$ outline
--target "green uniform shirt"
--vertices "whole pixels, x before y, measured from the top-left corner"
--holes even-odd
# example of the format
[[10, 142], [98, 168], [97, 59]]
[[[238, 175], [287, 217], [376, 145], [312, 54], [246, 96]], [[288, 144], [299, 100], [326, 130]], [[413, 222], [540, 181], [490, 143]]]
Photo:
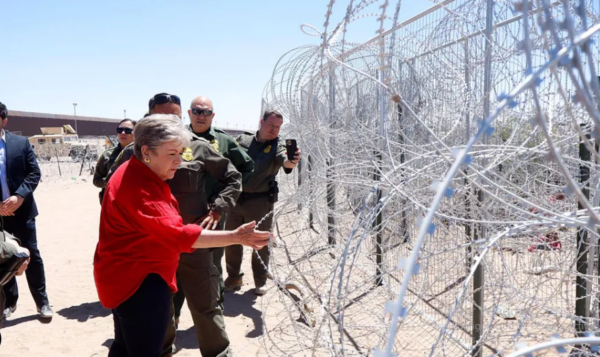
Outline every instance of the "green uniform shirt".
[[[247, 153], [254, 162], [254, 170], [249, 176], [246, 183], [243, 186], [243, 192], [253, 193], [256, 192], [266, 192], [270, 189], [270, 184], [275, 178], [287, 157], [286, 150], [283, 140], [279, 140], [279, 137], [273, 140], [262, 142], [257, 141], [257, 134], [247, 132], [237, 137], [236, 140], [238, 143]], [[288, 174], [292, 172], [292, 169], [288, 169], [284, 167], [284, 172]]]
[[[241, 192], [241, 182], [242, 176], [235, 168], [228, 159], [219, 154], [206, 139], [192, 135], [192, 140], [189, 148], [185, 148], [182, 157], [182, 161], [172, 180], [166, 181], [178, 202], [180, 213], [185, 224], [193, 223], [207, 214], [210, 208], [221, 215], [227, 213], [235, 204]], [[205, 185], [208, 176], [212, 176], [222, 188], [209, 207]]]
[[[223, 130], [215, 128], [211, 126], [210, 129], [202, 133], [194, 133], [190, 124], [190, 129], [194, 134], [207, 140], [210, 142], [212, 147], [220, 154], [229, 160], [233, 165], [242, 175], [242, 185], [246, 184], [248, 179], [254, 168], [254, 162], [248, 155], [245, 150], [242, 149], [232, 137], [226, 134]], [[218, 195], [222, 188], [217, 182], [212, 175], [208, 175], [206, 179], [205, 190], [209, 198], [209, 202], [213, 202]]]
[[119, 143], [116, 147], [112, 147], [103, 152], [97, 162], [93, 179], [93, 184], [97, 187], [102, 189], [99, 195], [100, 197], [100, 201], [102, 201], [103, 196], [106, 186], [108, 179], [110, 169], [121, 152], [122, 148]]
[[114, 161], [114, 162], [110, 167], [108, 174], [105, 180], [106, 182], [107, 183], [114, 173], [122, 164], [126, 162], [133, 156], [134, 156], [134, 142], [132, 142], [124, 148], [123, 148], [121, 152]]
[[[192, 134], [191, 151], [191, 159], [187, 151], [182, 155], [183, 161], [174, 178], [168, 181], [170, 187], [179, 204], [180, 211], [185, 223], [193, 217], [197, 219], [206, 214], [209, 208], [222, 215], [228, 212], [235, 203], [241, 191], [241, 175], [229, 161], [214, 150], [209, 142]], [[207, 198], [204, 187], [207, 175], [205, 173], [212, 175], [223, 189], [218, 194], [213, 200], [210, 207], [208, 207]], [[111, 167], [107, 181], [117, 169], [134, 155], [134, 145], [132, 143], [124, 148]], [[174, 182], [169, 182], [177, 179], [183, 186], [179, 189]], [[185, 189], [189, 197], [181, 193]], [[181, 171], [184, 166], [186, 171]], [[195, 191], [195, 194], [188, 194]], [[186, 177], [183, 173], [187, 173]], [[193, 200], [201, 200], [196, 202]]]

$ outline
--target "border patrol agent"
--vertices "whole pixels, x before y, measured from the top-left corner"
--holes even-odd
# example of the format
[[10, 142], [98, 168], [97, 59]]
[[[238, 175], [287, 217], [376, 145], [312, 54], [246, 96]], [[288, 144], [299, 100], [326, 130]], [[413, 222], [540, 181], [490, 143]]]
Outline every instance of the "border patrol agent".
[[[228, 135], [222, 130], [213, 127], [212, 122], [215, 115], [213, 104], [209, 98], [203, 96], [199, 96], [192, 101], [188, 114], [191, 122], [190, 129], [196, 136], [201, 137], [209, 141], [214, 149], [220, 154], [229, 160], [233, 165], [242, 175], [242, 184], [244, 184], [253, 170], [254, 165], [252, 160], [242, 148], [237, 144], [233, 138]], [[220, 294], [219, 303], [222, 310], [224, 308], [223, 304], [224, 300], [223, 271], [221, 261], [224, 254], [224, 248], [212, 248], [213, 262], [219, 271], [220, 277]], [[223, 186], [214, 179], [211, 175], [207, 175], [204, 189], [207, 195], [209, 203], [214, 204], [215, 200], [218, 198]], [[212, 211], [212, 215], [207, 216], [200, 224], [207, 229], [212, 229], [223, 230], [226, 218], [226, 214], [220, 217]], [[183, 291], [178, 291], [173, 297], [176, 321], [178, 321], [185, 298]]]
[[[270, 231], [272, 223], [272, 212], [277, 198], [278, 188], [275, 178], [282, 166], [286, 174], [290, 174], [300, 159], [301, 152], [298, 146], [293, 160], [288, 160], [284, 143], [279, 137], [279, 133], [283, 120], [283, 115], [276, 111], [266, 111], [260, 121], [259, 131], [255, 133], [245, 133], [237, 137], [236, 141], [248, 154], [254, 162], [254, 170], [243, 186], [243, 191], [236, 205], [229, 214], [225, 226], [228, 230], [254, 220], [261, 222], [257, 229]], [[225, 248], [228, 277], [225, 282], [225, 291], [238, 290], [243, 284], [241, 269], [244, 248], [240, 245], [234, 245]], [[252, 253], [252, 267], [255, 286], [255, 294], [264, 295], [266, 291], [264, 287], [268, 277], [269, 247], [265, 246], [258, 253], [260, 260], [257, 256], [257, 250]]]
[[[241, 191], [241, 175], [229, 161], [218, 153], [207, 140], [193, 135], [190, 147], [185, 149], [182, 156], [183, 161], [172, 179], [167, 181], [178, 203], [184, 224], [205, 222], [207, 218], [223, 216], [233, 207]], [[223, 310], [219, 303], [221, 292], [221, 279], [219, 270], [213, 263], [211, 249], [198, 249], [192, 253], [181, 253], [177, 276], [179, 286], [185, 297], [191, 312], [202, 357], [218, 357], [231, 356], [229, 339], [225, 329]], [[209, 205], [204, 187], [209, 174], [222, 186], [216, 199]], [[165, 341], [165, 351], [174, 343], [176, 332], [176, 325], [169, 327]]]
[[111, 167], [124, 148], [133, 142], [133, 129], [135, 126], [135, 121], [129, 119], [125, 119], [118, 123], [117, 131], [119, 143], [115, 146], [111, 147], [104, 151], [97, 162], [93, 178], [93, 183], [96, 187], [101, 188], [99, 195], [100, 205], [102, 201], [108, 179], [108, 175]]

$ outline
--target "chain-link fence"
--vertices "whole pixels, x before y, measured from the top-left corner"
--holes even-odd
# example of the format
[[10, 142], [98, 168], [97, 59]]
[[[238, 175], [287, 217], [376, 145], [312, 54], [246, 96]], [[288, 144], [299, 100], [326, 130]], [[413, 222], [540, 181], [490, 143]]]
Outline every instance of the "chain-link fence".
[[[505, 355], [519, 341], [540, 343], [557, 334], [568, 337], [597, 330], [599, 301], [596, 222], [587, 199], [597, 198], [598, 169], [592, 139], [600, 139], [595, 131], [596, 109], [598, 45], [580, 40], [587, 29], [599, 23], [600, 4], [589, 1], [532, 1], [446, 0], [402, 23], [397, 21], [402, 2], [376, 1], [349, 2], [337, 27], [332, 14], [335, 2], [330, 0], [321, 45], [299, 47], [281, 58], [265, 91], [262, 107], [282, 110], [289, 121], [285, 135], [296, 138], [303, 151], [303, 163], [298, 176], [283, 178], [287, 195], [276, 211], [281, 244], [274, 248], [273, 270], [282, 282], [293, 281], [305, 287], [303, 301], [321, 308], [313, 318], [298, 304], [270, 313], [282, 315], [272, 343], [297, 351], [311, 350], [333, 355], [368, 355], [377, 346], [391, 346], [401, 356]], [[351, 43], [353, 24], [370, 11], [378, 13], [378, 29], [393, 20], [392, 29], [365, 43]], [[284, 319], [299, 311], [305, 324]], [[582, 133], [592, 130], [592, 136], [580, 145]], [[493, 130], [486, 125], [493, 118]], [[453, 165], [460, 158], [462, 166]]]

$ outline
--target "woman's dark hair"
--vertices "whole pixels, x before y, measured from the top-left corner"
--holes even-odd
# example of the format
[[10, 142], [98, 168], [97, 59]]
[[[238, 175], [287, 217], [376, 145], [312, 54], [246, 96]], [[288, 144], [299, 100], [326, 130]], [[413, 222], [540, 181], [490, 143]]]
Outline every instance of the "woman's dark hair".
[[283, 116], [279, 111], [273, 110], [268, 110], [264, 112], [263, 117], [262, 119], [266, 121], [268, 117], [272, 116], [273, 115], [283, 120]]
[[135, 128], [136, 122], [137, 121], [127, 118], [122, 120], [121, 120], [118, 125], [118, 128], [122, 123], [126, 122], [130, 122]]

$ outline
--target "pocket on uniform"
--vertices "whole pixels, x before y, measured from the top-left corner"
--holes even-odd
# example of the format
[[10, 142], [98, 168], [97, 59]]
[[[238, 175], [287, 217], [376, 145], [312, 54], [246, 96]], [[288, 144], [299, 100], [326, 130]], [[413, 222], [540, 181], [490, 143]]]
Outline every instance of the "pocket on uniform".
[[174, 194], [186, 192], [193, 192], [199, 189], [202, 189], [201, 185], [204, 172], [203, 167], [203, 163], [198, 161], [187, 162], [183, 161], [180, 165], [173, 178], [169, 182], [171, 190]]

